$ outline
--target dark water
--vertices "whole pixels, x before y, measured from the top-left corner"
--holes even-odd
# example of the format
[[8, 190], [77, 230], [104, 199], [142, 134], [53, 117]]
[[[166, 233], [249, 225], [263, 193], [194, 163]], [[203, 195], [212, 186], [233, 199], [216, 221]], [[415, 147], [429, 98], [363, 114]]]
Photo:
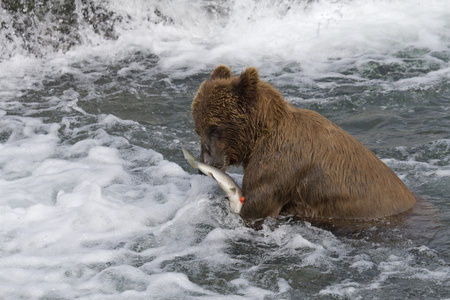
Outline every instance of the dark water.
[[[6, 299], [34, 298], [39, 299], [170, 299], [175, 298], [242, 299], [449, 299], [450, 259], [450, 82], [450, 4], [446, 1], [417, 2], [287, 1], [247, 1], [137, 2], [132, 5], [114, 1], [75, 1], [31, 3], [3, 1], [0, 16], [0, 293]], [[409, 215], [352, 226], [351, 232], [335, 232], [295, 219], [267, 220], [261, 232], [245, 228], [240, 218], [232, 213], [215, 181], [197, 175], [182, 158], [182, 145], [198, 156], [199, 144], [190, 114], [190, 104], [199, 86], [215, 66], [226, 62], [237, 74], [251, 64], [295, 106], [315, 110], [350, 132], [382, 159], [421, 200]], [[237, 181], [242, 179], [242, 169], [230, 170]]]

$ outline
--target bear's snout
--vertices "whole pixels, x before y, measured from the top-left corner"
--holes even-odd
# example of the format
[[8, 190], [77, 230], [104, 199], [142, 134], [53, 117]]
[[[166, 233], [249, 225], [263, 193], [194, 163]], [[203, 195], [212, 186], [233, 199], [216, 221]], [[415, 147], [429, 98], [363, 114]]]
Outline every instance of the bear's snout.
[[228, 166], [228, 165], [225, 164], [225, 159], [224, 154], [220, 154], [215, 151], [214, 150], [209, 153], [208, 152], [203, 150], [203, 146], [202, 149], [200, 157], [200, 161], [205, 164], [212, 166], [225, 172]]

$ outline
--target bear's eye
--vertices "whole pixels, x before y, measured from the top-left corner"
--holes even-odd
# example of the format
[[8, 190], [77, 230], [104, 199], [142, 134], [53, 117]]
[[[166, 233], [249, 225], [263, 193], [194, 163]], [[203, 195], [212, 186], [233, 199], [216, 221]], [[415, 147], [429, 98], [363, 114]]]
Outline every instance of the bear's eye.
[[212, 126], [211, 128], [210, 126], [209, 132], [209, 136], [212, 137], [219, 138], [220, 136], [220, 131], [218, 127], [216, 126]]

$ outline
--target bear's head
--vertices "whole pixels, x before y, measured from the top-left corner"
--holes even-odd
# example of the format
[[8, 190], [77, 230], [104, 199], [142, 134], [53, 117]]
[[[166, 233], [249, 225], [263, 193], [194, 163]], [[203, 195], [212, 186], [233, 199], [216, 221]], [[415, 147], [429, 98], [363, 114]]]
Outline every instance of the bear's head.
[[192, 114], [195, 124], [195, 129], [201, 140], [201, 161], [224, 171], [231, 165], [236, 165], [244, 162], [250, 154], [249, 152], [256, 137], [254, 112], [258, 97], [257, 90], [257, 85], [259, 81], [259, 76], [256, 68], [248, 68], [239, 76], [231, 76], [231, 71], [228, 67], [221, 65], [213, 71], [209, 79], [202, 83], [192, 103]]

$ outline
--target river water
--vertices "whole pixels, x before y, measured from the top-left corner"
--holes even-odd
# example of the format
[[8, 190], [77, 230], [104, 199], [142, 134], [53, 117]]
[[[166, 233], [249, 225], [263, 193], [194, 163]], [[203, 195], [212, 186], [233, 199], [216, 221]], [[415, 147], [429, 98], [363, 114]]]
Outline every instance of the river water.
[[[65, 0], [59, 1], [0, 1], [0, 299], [344, 299], [450, 299], [450, 4], [449, 0], [414, 1], [291, 1], [287, 0], [233, 1], [182, 1]], [[200, 146], [190, 114], [190, 104], [199, 86], [217, 64], [228, 64], [237, 75], [248, 66], [258, 67], [262, 79], [272, 83], [294, 106], [316, 110], [349, 132], [379, 156], [422, 199], [412, 213], [395, 219], [380, 220], [343, 235], [295, 219], [266, 220], [262, 231], [249, 230], [230, 208], [216, 182], [199, 175], [184, 161], [180, 148], [184, 147], [198, 157]], [[231, 168], [230, 173], [239, 183], [242, 179], [242, 168]]]

